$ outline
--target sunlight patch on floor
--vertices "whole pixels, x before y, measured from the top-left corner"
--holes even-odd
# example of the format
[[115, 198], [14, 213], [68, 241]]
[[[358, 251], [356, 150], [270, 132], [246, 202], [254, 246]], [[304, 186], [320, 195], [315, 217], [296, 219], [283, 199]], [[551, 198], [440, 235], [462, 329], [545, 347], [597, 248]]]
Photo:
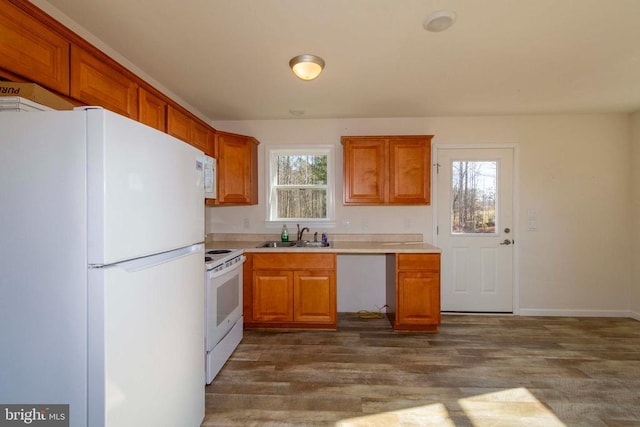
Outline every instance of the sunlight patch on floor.
[[447, 410], [443, 404], [435, 404], [374, 414], [348, 419], [342, 420], [336, 423], [336, 427], [363, 427], [392, 426], [429, 426], [456, 427], [450, 418]]
[[418, 426], [456, 427], [455, 419], [465, 419], [475, 427], [497, 427], [518, 425], [520, 427], [567, 427], [555, 415], [530, 392], [525, 388], [516, 388], [475, 395], [464, 399], [459, 399], [457, 403], [462, 411], [452, 416], [443, 403], [438, 403], [410, 408], [402, 409], [341, 420], [334, 425], [338, 427]]
[[472, 396], [458, 401], [466, 416], [475, 427], [491, 427], [516, 425], [530, 427], [565, 427], [565, 424], [561, 422], [549, 408], [543, 404], [530, 392], [524, 387]]

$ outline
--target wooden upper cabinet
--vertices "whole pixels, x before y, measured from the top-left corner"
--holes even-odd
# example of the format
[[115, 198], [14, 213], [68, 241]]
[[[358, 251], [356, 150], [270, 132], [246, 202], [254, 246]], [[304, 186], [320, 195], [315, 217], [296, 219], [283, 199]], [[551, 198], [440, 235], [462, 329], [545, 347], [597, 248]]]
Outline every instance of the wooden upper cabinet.
[[208, 155], [213, 155], [213, 149], [214, 129], [205, 126], [191, 118], [190, 116], [171, 105], [167, 106], [167, 133], [178, 138], [203, 151]]
[[138, 119], [138, 85], [120, 70], [112, 66], [79, 47], [72, 44], [71, 49], [71, 96], [89, 105], [97, 105], [130, 118]]
[[210, 129], [197, 122], [193, 121], [192, 120], [191, 139], [190, 144], [208, 154], [209, 150], [209, 145], [208, 143], [210, 139], [209, 135], [214, 133]]
[[190, 136], [191, 120], [189, 116], [171, 105], [168, 105], [167, 112], [167, 133], [186, 142], [190, 142]]
[[217, 160], [217, 194], [216, 205], [254, 205], [258, 203], [258, 188], [257, 151], [258, 141], [252, 137], [216, 131], [214, 143], [214, 156]]
[[[172, 135], [213, 156], [215, 151], [215, 130], [204, 122], [156, 90], [149, 84], [90, 44], [30, 2], [23, 0], [0, 0], [0, 76], [10, 80], [35, 82], [46, 88], [71, 98], [74, 104], [100, 106]], [[230, 138], [224, 137], [220, 151], [225, 158], [223, 169], [222, 202], [214, 204], [257, 204], [257, 141], [250, 137], [238, 136], [237, 144]]]
[[138, 120], [142, 123], [164, 132], [167, 130], [166, 120], [167, 112], [167, 103], [158, 97], [141, 87], [138, 87]]
[[65, 95], [69, 95], [69, 41], [6, 0], [0, 0], [0, 68], [47, 87]]
[[343, 151], [343, 201], [345, 205], [381, 205], [385, 204], [402, 205], [430, 204], [430, 151], [431, 135], [409, 136], [350, 136], [342, 137]]
[[345, 204], [382, 204], [386, 203], [387, 181], [387, 171], [386, 140], [382, 138], [372, 138], [365, 139], [343, 138], [344, 162], [344, 189], [343, 198]]
[[389, 138], [389, 173], [388, 204], [430, 204], [430, 167], [431, 159], [430, 150], [431, 136], [426, 137], [404, 138]]

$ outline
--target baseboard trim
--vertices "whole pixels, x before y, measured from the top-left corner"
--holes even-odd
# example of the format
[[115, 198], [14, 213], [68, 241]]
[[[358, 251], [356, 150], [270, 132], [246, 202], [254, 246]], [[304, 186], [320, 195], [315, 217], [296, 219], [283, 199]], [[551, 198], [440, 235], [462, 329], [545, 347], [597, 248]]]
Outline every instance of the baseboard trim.
[[640, 320], [640, 313], [631, 311], [617, 310], [583, 310], [561, 309], [531, 309], [521, 308], [518, 312], [518, 316], [551, 316], [574, 317], [625, 317], [632, 318], [636, 320]]

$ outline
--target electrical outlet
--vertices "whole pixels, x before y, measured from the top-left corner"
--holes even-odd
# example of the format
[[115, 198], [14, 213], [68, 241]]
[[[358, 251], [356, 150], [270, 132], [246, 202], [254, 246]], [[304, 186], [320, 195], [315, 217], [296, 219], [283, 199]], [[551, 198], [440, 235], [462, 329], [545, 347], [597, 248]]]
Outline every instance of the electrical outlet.
[[405, 218], [404, 223], [404, 229], [408, 230], [411, 229], [411, 219], [407, 218]]
[[245, 229], [250, 229], [250, 222], [249, 218], [244, 218], [243, 223], [244, 230]]
[[362, 228], [363, 230], [367, 230], [369, 226], [368, 218], [367, 220], [366, 218], [362, 220]]
[[346, 229], [350, 229], [351, 225], [351, 219], [347, 218], [346, 218], [342, 220], [342, 226]]

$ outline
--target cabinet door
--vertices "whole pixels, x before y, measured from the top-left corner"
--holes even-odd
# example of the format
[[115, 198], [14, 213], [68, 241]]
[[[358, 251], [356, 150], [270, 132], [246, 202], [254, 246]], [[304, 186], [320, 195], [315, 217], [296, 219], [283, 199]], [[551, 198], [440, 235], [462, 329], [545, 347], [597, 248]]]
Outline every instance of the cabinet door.
[[167, 133], [188, 143], [190, 139], [190, 124], [191, 120], [188, 115], [183, 113], [171, 105], [168, 105], [167, 110]]
[[208, 147], [208, 141], [209, 129], [199, 123], [192, 121], [191, 138], [190, 144], [206, 153]]
[[215, 156], [217, 160], [217, 204], [240, 205], [258, 204], [257, 171], [257, 142], [254, 138], [221, 132], [216, 132], [215, 139]]
[[77, 46], [71, 45], [71, 96], [89, 105], [97, 105], [130, 118], [137, 119], [138, 111], [137, 84], [117, 69], [104, 62]]
[[293, 317], [293, 273], [290, 271], [254, 271], [253, 276], [253, 321], [258, 322], [285, 322], [292, 321]]
[[65, 95], [69, 95], [69, 42], [57, 33], [51, 30], [6, 0], [0, 0], [0, 67]]
[[428, 271], [399, 271], [397, 274], [397, 300], [396, 325], [438, 325], [440, 322], [440, 282], [439, 273]]
[[386, 144], [385, 139], [379, 138], [356, 139], [348, 138], [343, 140], [344, 168], [343, 195], [343, 201], [345, 205], [375, 204], [384, 204], [386, 200], [386, 185], [387, 179], [386, 175], [387, 167]]
[[164, 132], [166, 131], [166, 119], [167, 103], [155, 95], [140, 87], [138, 93], [139, 110], [138, 115], [138, 120], [142, 123], [150, 126]]
[[329, 271], [294, 271], [294, 321], [298, 322], [315, 323], [334, 323], [336, 320], [336, 297], [335, 274]]
[[408, 205], [413, 204], [430, 204], [430, 138], [420, 139], [408, 139], [389, 139], [389, 194], [388, 203]]

